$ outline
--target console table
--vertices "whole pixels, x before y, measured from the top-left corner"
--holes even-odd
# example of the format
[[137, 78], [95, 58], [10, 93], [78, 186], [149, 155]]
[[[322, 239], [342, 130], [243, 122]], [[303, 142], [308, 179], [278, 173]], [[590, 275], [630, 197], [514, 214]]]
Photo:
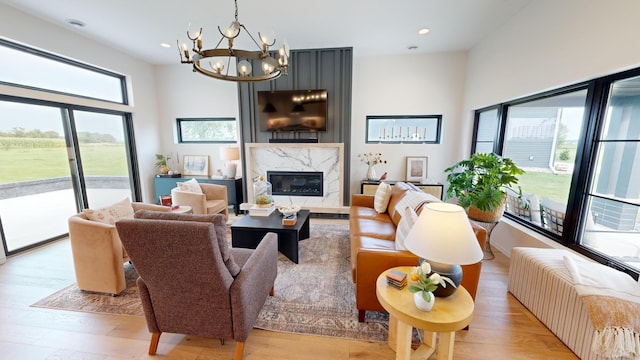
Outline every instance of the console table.
[[[222, 185], [226, 186], [227, 190], [228, 204], [233, 206], [235, 215], [239, 215], [239, 205], [244, 202], [243, 193], [243, 187], [242, 178], [228, 179], [218, 179], [200, 178], [196, 177], [196, 180], [200, 183], [206, 183]], [[191, 177], [181, 177], [177, 178], [165, 177], [154, 177], [154, 196], [156, 203], [160, 204], [160, 195], [170, 195], [173, 188], [177, 187], [177, 183], [186, 181], [191, 179]]]
[[[416, 183], [410, 182], [414, 185], [422, 190], [423, 192], [428, 193], [442, 200], [443, 194], [444, 185], [439, 183]], [[361, 180], [361, 193], [368, 195], [375, 195], [377, 188], [381, 181], [375, 180]], [[401, 180], [382, 180], [386, 183], [392, 185]]]

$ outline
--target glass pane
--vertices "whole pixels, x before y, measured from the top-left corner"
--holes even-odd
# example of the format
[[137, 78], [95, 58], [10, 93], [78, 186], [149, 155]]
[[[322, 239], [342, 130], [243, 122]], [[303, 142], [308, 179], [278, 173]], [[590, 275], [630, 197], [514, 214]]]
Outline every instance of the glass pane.
[[640, 270], [640, 206], [596, 197], [590, 197], [581, 244], [591, 249], [615, 258]]
[[494, 152], [493, 148], [495, 143], [491, 142], [478, 142], [476, 145], [475, 153], [490, 153]]
[[614, 82], [611, 87], [605, 125], [605, 129], [603, 139], [608, 140], [640, 140], [640, 77]]
[[522, 209], [516, 208], [516, 202], [508, 207], [508, 211], [560, 235], [562, 228], [574, 165], [578, 141], [583, 127], [584, 109], [587, 91], [582, 90], [574, 92], [534, 101], [509, 107], [505, 135], [503, 156], [510, 158], [527, 173], [520, 176], [519, 184], [529, 204], [526, 216], [522, 214]]
[[106, 100], [120, 103], [124, 103], [122, 85], [120, 77], [108, 75], [63, 62], [5, 46], [0, 43], [0, 57], [3, 61], [0, 71], [0, 82], [9, 83], [59, 92]]
[[638, 167], [640, 163], [640, 142], [605, 142], [600, 144], [598, 151], [598, 156], [594, 173], [594, 178], [591, 192], [597, 194], [624, 201], [633, 202], [640, 202], [640, 173]]
[[496, 140], [498, 125], [498, 112], [496, 108], [491, 110], [485, 111], [480, 113], [476, 141], [480, 142], [483, 141], [488, 141], [492, 142]]
[[204, 142], [227, 143], [237, 143], [237, 127], [235, 118], [220, 118], [218, 119], [177, 119], [178, 127], [180, 134], [180, 142]]
[[106, 114], [80, 111], [74, 111], [74, 117], [88, 200], [89, 208], [98, 208], [111, 205], [125, 198], [132, 199], [126, 143], [123, 117], [119, 115]]
[[11, 252], [36, 243], [68, 233], [67, 218], [76, 213], [75, 197], [72, 185], [60, 108], [0, 101], [0, 143], [2, 147], [2, 161], [0, 161], [0, 212], [7, 250]]

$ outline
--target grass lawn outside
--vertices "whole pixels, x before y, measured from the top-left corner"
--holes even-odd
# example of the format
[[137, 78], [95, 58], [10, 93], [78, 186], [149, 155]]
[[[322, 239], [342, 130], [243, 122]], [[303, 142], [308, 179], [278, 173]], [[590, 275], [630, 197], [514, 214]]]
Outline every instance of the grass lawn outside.
[[520, 176], [518, 184], [522, 189], [523, 192], [532, 193], [538, 196], [539, 199], [546, 197], [561, 203], [567, 204], [572, 174], [555, 174], [548, 172], [535, 172], [530, 170]]

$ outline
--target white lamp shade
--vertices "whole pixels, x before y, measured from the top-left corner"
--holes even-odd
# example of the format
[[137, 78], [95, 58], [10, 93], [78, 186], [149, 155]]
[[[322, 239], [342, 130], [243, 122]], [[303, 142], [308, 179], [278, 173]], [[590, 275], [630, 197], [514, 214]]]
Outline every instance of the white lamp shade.
[[419, 217], [405, 238], [405, 246], [410, 252], [427, 260], [444, 264], [459, 265], [473, 264], [483, 259], [483, 254], [468, 218], [463, 208], [454, 204], [433, 202], [424, 206]]
[[239, 160], [239, 148], [237, 147], [222, 147], [224, 148], [220, 148], [220, 159], [229, 161], [230, 160]]

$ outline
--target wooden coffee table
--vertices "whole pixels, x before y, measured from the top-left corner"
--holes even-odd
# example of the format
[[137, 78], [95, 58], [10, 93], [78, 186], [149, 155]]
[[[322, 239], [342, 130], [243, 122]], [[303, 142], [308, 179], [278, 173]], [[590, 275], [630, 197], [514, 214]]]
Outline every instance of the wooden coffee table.
[[[388, 343], [390, 347], [396, 351], [396, 359], [408, 360], [413, 359], [426, 359], [436, 351], [436, 339], [438, 334], [437, 360], [453, 359], [455, 332], [464, 328], [471, 322], [474, 308], [474, 301], [464, 287], [460, 286], [453, 295], [445, 298], [436, 298], [434, 306], [430, 312], [424, 312], [417, 309], [413, 301], [413, 293], [408, 291], [408, 286], [399, 290], [387, 284], [386, 275], [390, 269], [385, 271], [376, 279], [376, 295], [381, 304], [389, 313], [389, 328]], [[412, 353], [411, 349], [412, 331], [413, 327], [424, 330], [423, 344]], [[393, 268], [409, 274], [412, 272], [412, 267], [405, 266]]]
[[266, 233], [273, 232], [278, 235], [278, 248], [280, 252], [296, 264], [298, 263], [298, 241], [309, 238], [309, 210], [300, 210], [297, 215], [297, 221], [295, 225], [291, 226], [286, 226], [282, 225], [282, 216], [278, 211], [274, 211], [268, 216], [254, 216], [246, 215], [241, 219], [231, 224], [232, 244], [233, 247], [249, 248], [255, 249], [258, 245]]

